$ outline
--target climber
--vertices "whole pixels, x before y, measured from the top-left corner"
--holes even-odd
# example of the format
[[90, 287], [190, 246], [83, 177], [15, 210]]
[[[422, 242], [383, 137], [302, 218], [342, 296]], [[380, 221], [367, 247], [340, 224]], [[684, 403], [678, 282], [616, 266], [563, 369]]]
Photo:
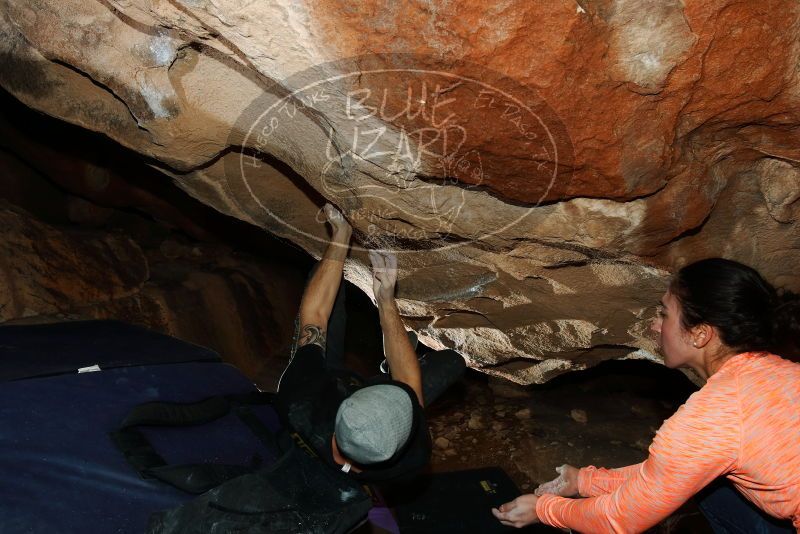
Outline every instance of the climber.
[[431, 451], [431, 442], [422, 406], [434, 400], [463, 374], [466, 362], [452, 349], [428, 353], [420, 360], [401, 320], [394, 296], [397, 277], [397, 260], [395, 254], [369, 251], [373, 272], [373, 289], [383, 334], [385, 355], [390, 373], [366, 381], [343, 367], [345, 321], [344, 288], [341, 282], [344, 262], [348, 254], [352, 228], [342, 214], [331, 205], [325, 204], [324, 213], [333, 230], [332, 238], [322, 258], [313, 271], [301, 301], [295, 351], [280, 380], [276, 405], [287, 423], [328, 465], [349, 473], [364, 482], [394, 481], [412, 475], [428, 463]]
[[651, 329], [660, 336], [660, 348], [667, 368], [689, 367], [707, 381], [658, 431], [644, 463], [616, 469], [560, 467], [558, 478], [491, 511], [503, 525], [518, 527], [539, 522], [583, 532], [641, 532], [663, 520], [695, 494], [700, 508], [717, 533], [800, 532], [800, 365], [778, 355], [794, 359], [800, 356], [800, 297], [788, 291], [777, 290], [752, 269], [734, 261], [715, 258], [696, 262], [681, 269], [672, 281]]

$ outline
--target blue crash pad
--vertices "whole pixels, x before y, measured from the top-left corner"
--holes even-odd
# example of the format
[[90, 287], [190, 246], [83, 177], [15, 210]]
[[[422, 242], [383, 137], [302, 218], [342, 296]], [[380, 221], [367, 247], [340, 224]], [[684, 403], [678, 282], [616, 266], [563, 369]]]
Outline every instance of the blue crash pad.
[[[232, 366], [216, 361], [122, 367], [94, 372], [9, 381], [0, 386], [0, 533], [109, 533], [142, 533], [151, 513], [174, 507], [194, 497], [157, 481], [141, 479], [111, 442], [108, 433], [116, 429], [134, 406], [149, 401], [194, 402], [210, 396], [244, 393], [255, 389], [249, 380]], [[211, 423], [193, 427], [173, 428], [149, 428], [145, 430], [154, 447], [168, 463], [214, 462], [247, 465], [256, 453], [266, 460], [272, 456], [237, 416], [229, 415]], [[278, 417], [269, 405], [252, 408], [269, 428], [279, 429]]]
[[111, 320], [94, 320], [49, 324], [0, 326], [0, 382], [24, 378], [73, 372], [80, 368], [98, 365], [103, 369], [129, 365], [172, 363], [195, 361], [220, 361], [219, 355], [210, 349], [196, 345], [141, 327]]

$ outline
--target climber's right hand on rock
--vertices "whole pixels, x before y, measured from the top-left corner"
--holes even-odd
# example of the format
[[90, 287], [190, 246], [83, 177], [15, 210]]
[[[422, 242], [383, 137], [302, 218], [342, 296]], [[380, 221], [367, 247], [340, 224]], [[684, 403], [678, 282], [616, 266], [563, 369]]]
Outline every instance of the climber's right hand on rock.
[[397, 258], [394, 253], [372, 250], [370, 250], [369, 255], [373, 270], [373, 289], [376, 301], [379, 305], [394, 301], [394, 296], [397, 277]]

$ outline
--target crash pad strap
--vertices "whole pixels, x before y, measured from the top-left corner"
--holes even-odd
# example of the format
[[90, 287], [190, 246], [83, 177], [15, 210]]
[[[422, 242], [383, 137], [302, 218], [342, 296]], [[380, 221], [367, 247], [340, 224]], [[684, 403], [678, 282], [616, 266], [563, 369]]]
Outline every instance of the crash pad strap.
[[119, 430], [109, 433], [113, 443], [123, 454], [130, 465], [145, 479], [157, 479], [188, 493], [199, 494], [241, 475], [252, 472], [261, 465], [262, 460], [256, 456], [249, 466], [210, 463], [170, 465], [157, 453], [148, 439], [138, 428], [144, 426], [186, 426], [210, 423], [233, 412], [277, 459], [281, 453], [274, 435], [251, 410], [249, 406], [271, 404], [275, 395], [266, 393], [254, 392], [249, 394], [211, 397], [192, 403], [150, 402], [135, 407], [124, 420]]

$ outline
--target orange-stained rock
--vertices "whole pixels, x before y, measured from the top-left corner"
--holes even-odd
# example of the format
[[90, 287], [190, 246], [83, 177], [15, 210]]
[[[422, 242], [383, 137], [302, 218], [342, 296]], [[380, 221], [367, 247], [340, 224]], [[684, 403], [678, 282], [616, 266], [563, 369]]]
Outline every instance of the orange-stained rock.
[[288, 267], [250, 260], [217, 246], [190, 247], [173, 242], [170, 257], [164, 257], [160, 251], [145, 251], [132, 239], [101, 230], [64, 230], [45, 224], [23, 210], [2, 202], [0, 206], [0, 224], [3, 228], [0, 251], [4, 260], [0, 275], [0, 323], [37, 323], [66, 320], [115, 319], [145, 326], [215, 350], [265, 388], [274, 388], [289, 353], [294, 318], [303, 285], [302, 277]]
[[129, 297], [141, 290], [149, 275], [147, 262], [140, 248], [129, 238], [110, 235], [96, 236], [70, 235], [35, 220], [28, 214], [4, 204], [0, 213], [0, 225], [3, 229], [3, 238], [0, 242], [4, 266], [2, 270], [0, 319], [5, 320], [43, 314], [59, 314], [67, 308]]
[[367, 1], [155, 2], [148, 0], [1, 0], [0, 5], [0, 84], [25, 104], [106, 135], [144, 155], [192, 195], [220, 211], [263, 227], [319, 256], [326, 236], [316, 210], [326, 198], [341, 207], [355, 227], [357, 246], [346, 274], [368, 294], [371, 290], [364, 247], [391, 248], [401, 252], [399, 297], [406, 321], [431, 345], [457, 347], [476, 368], [521, 382], [540, 382], [555, 374], [632, 352], [637, 357], [653, 357], [646, 327], [670, 270], [702, 256], [723, 255], [755, 265], [775, 282], [800, 289], [795, 267], [800, 256], [800, 233], [797, 226], [800, 151], [800, 5], [793, 0], [738, 1], [732, 0], [586, 0], [478, 2]]

